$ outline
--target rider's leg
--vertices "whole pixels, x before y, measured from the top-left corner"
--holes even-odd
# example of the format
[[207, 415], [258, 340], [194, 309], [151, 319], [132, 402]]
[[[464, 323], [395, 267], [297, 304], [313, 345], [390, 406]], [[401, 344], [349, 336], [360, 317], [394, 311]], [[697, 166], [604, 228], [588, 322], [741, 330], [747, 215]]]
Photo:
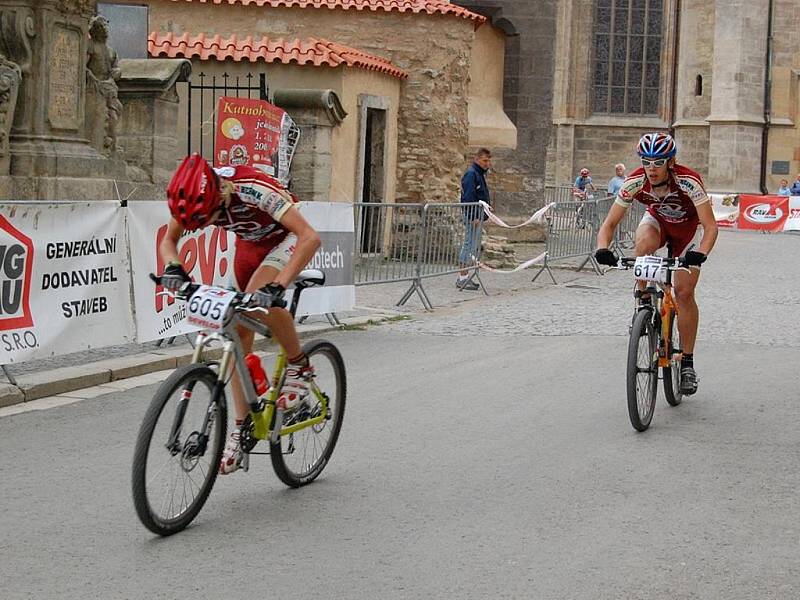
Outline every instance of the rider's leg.
[[[239, 430], [249, 410], [238, 372], [235, 372], [231, 382], [234, 405], [234, 428], [223, 452], [219, 469], [221, 474], [231, 473], [239, 469], [243, 459]], [[291, 357], [302, 356], [300, 345], [291, 315], [286, 309], [270, 308], [268, 314], [261, 312], [252, 312], [251, 316], [265, 323], [270, 329], [277, 340]], [[244, 291], [253, 292], [273, 281], [279, 272], [279, 267], [262, 265], [252, 274]], [[254, 332], [242, 326], [236, 326], [241, 341], [242, 349], [245, 354], [249, 353], [252, 349], [254, 338]]]
[[[267, 315], [262, 312], [254, 312], [250, 314], [267, 325], [278, 342], [284, 349], [290, 359], [302, 355], [300, 343], [292, 317], [288, 310], [279, 308], [272, 308]], [[277, 268], [269, 266], [260, 266], [252, 276], [245, 290], [247, 292], [253, 292], [273, 281], [279, 272]], [[243, 419], [249, 410], [241, 384], [238, 377], [233, 377], [232, 382], [235, 416], [237, 420]], [[249, 353], [252, 349], [254, 338], [254, 332], [239, 325], [237, 329], [241, 340], [244, 353]]]
[[[645, 214], [636, 231], [635, 238], [635, 257], [651, 255], [659, 249], [663, 244], [662, 235], [657, 221], [649, 215]], [[646, 282], [642, 281], [636, 281], [637, 289], [642, 290], [646, 288]]]
[[692, 268], [690, 273], [683, 271], [675, 271], [674, 276], [674, 291], [679, 313], [678, 328], [683, 352], [687, 354], [693, 354], [699, 321], [699, 311], [695, 299], [695, 291], [700, 275], [700, 269]]
[[[695, 299], [695, 291], [700, 275], [700, 267], [691, 267], [688, 272], [684, 270], [676, 271], [674, 275], [674, 290], [676, 302], [678, 306], [678, 326], [682, 348], [682, 356], [680, 369], [681, 377], [680, 390], [683, 394], [690, 395], [697, 391], [697, 374], [694, 368], [694, 350], [698, 327], [699, 317], [699, 311]], [[684, 257], [688, 250], [696, 248], [702, 236], [702, 228], [698, 227], [691, 240], [679, 240], [676, 245], [676, 251], [680, 250], [680, 255]]]

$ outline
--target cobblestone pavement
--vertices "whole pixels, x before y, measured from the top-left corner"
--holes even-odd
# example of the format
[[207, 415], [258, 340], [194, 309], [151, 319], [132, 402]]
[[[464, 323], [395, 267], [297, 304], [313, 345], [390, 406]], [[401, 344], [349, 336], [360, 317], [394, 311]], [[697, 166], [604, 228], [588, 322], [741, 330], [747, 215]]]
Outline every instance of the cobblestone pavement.
[[[613, 271], [601, 277], [589, 272], [577, 273], [560, 269], [553, 271], [560, 285], [554, 287], [544, 273], [534, 285], [529, 282], [535, 270], [509, 275], [488, 273], [481, 275], [491, 295], [487, 297], [480, 292], [460, 292], [454, 289], [452, 278], [431, 280], [427, 287], [434, 304], [444, 305], [431, 316], [422, 316], [393, 325], [403, 331], [433, 335], [468, 336], [493, 335], [522, 336], [626, 335], [629, 316], [633, 306], [631, 294], [633, 279], [632, 272]], [[722, 232], [713, 253], [704, 267], [697, 293], [701, 314], [698, 351], [702, 352], [702, 340], [799, 347], [800, 341], [795, 325], [800, 321], [800, 295], [797, 291], [797, 275], [800, 262], [800, 236], [751, 234], [739, 232]], [[503, 296], [514, 295], [513, 301]]]

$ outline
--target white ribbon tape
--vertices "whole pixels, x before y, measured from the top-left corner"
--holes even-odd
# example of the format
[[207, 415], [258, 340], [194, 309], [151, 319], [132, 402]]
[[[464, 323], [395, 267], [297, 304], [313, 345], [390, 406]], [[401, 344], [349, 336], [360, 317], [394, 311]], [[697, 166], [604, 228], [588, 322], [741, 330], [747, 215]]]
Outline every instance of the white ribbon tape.
[[[476, 261], [479, 268], [490, 272], [504, 274], [511, 274], [528, 268], [544, 260], [546, 256], [546, 251], [536, 257], [521, 264], [510, 270], [501, 270], [490, 267], [482, 262]], [[475, 261], [476, 259], [473, 255], [472, 259]]]
[[479, 201], [479, 202], [490, 221], [502, 227], [512, 229], [520, 228], [535, 223], [540, 224], [545, 221], [545, 216], [550, 209], [555, 205], [555, 203], [551, 203], [536, 211], [529, 219], [522, 223], [514, 226], [507, 224], [493, 213], [490, 206], [485, 201]]

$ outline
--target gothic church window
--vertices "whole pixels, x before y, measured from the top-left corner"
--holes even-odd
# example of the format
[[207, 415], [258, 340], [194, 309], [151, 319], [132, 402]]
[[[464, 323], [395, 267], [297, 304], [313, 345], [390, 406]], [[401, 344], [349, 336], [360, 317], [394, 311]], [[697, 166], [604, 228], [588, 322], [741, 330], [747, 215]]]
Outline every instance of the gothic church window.
[[593, 112], [605, 114], [623, 114], [654, 115], [658, 113], [661, 81], [662, 27], [665, 0], [596, 0], [594, 39]]

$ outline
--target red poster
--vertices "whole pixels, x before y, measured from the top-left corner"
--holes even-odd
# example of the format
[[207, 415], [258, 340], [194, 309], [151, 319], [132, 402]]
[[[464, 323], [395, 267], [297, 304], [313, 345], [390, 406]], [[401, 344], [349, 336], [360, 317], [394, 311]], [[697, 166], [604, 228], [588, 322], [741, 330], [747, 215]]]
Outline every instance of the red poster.
[[275, 177], [279, 176], [279, 149], [281, 140], [282, 124], [285, 128], [285, 111], [263, 100], [242, 98], [220, 97], [217, 106], [217, 127], [215, 145], [214, 167], [249, 165]]
[[782, 231], [789, 212], [789, 198], [780, 196], [760, 196], [739, 194], [739, 210], [738, 229], [769, 231]]

